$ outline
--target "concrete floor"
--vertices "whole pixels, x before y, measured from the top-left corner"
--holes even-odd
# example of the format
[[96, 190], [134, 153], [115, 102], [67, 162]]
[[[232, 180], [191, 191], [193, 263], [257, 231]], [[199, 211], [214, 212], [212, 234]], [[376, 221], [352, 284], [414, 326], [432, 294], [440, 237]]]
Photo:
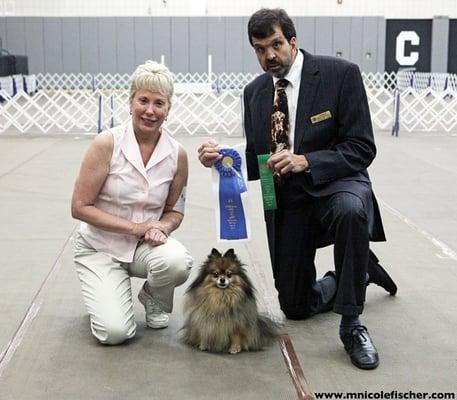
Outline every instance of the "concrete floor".
[[[72, 235], [79, 224], [70, 217], [70, 199], [79, 164], [92, 138], [72, 135], [48, 137], [0, 136], [0, 310], [0, 400], [153, 399], [297, 399], [279, 344], [260, 352], [239, 354], [235, 356], [207, 354], [187, 347], [178, 340], [178, 331], [182, 324], [182, 296], [187, 284], [177, 290], [174, 310], [169, 328], [157, 331], [146, 329], [142, 306], [136, 301], [137, 336], [127, 344], [115, 347], [101, 346], [92, 338], [72, 261]], [[401, 134], [395, 139], [387, 132], [377, 132], [378, 157], [370, 169], [375, 191], [380, 200], [388, 241], [372, 246], [399, 286], [398, 296], [391, 297], [378, 287], [369, 286], [363, 321], [368, 327], [382, 359], [379, 368], [373, 371], [362, 371], [352, 366], [338, 339], [338, 315], [329, 313], [304, 321], [285, 321], [285, 330], [291, 339], [305, 376], [312, 392], [377, 392], [381, 391], [455, 392], [457, 385], [457, 253], [457, 136], [448, 134]], [[250, 214], [253, 238], [250, 242], [230, 245], [216, 243], [215, 221], [210, 184], [210, 172], [199, 165], [195, 151], [204, 138], [177, 137], [189, 152], [190, 180], [185, 220], [174, 236], [182, 241], [200, 264], [213, 246], [223, 250], [232, 246], [246, 263], [257, 289], [261, 309], [280, 319], [268, 257], [258, 183], [250, 183]], [[318, 252], [318, 269], [321, 274], [332, 267], [331, 247]], [[218, 138], [225, 144], [238, 144], [242, 138]], [[133, 280], [134, 292], [140, 288], [141, 281]]]

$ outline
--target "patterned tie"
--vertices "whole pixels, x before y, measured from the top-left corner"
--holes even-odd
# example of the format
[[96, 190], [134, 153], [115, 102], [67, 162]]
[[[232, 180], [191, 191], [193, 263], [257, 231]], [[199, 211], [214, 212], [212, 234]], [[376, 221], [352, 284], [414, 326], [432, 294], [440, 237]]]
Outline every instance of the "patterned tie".
[[286, 92], [286, 88], [289, 82], [287, 79], [280, 79], [276, 82], [275, 89], [275, 96], [271, 121], [272, 131], [271, 130], [272, 138], [271, 152], [276, 153], [289, 147], [289, 117], [287, 97]]

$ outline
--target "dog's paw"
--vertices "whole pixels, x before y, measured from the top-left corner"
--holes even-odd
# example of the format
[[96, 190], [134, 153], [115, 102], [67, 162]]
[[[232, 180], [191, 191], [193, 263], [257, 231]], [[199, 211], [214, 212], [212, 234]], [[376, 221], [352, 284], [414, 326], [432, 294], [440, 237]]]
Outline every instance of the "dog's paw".
[[205, 344], [201, 343], [200, 343], [198, 347], [200, 349], [198, 350], [205, 351], [207, 350], [207, 346]]
[[232, 344], [229, 349], [229, 353], [232, 354], [236, 354], [240, 352], [241, 352], [241, 348], [240, 344], [236, 343], [238, 344]]

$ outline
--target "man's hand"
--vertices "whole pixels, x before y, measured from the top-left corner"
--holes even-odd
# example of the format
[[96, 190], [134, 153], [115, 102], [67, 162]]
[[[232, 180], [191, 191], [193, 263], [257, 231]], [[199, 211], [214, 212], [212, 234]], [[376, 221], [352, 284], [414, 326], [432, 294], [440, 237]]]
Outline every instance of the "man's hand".
[[216, 162], [222, 158], [222, 156], [219, 152], [219, 146], [217, 142], [213, 139], [209, 139], [209, 140], [201, 145], [198, 149], [198, 158], [202, 165], [208, 168], [212, 167]]
[[275, 173], [280, 175], [284, 175], [290, 172], [294, 173], [298, 173], [306, 170], [309, 168], [309, 164], [304, 155], [299, 155], [291, 153], [290, 151], [286, 149], [274, 154], [268, 159], [267, 164]]

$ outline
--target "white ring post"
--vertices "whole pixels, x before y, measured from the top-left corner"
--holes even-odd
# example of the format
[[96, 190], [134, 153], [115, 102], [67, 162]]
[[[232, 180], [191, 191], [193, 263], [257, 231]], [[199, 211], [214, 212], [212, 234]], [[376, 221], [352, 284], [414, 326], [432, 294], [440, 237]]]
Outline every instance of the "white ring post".
[[208, 80], [209, 86], [212, 90], [212, 56], [210, 53], [208, 56]]

